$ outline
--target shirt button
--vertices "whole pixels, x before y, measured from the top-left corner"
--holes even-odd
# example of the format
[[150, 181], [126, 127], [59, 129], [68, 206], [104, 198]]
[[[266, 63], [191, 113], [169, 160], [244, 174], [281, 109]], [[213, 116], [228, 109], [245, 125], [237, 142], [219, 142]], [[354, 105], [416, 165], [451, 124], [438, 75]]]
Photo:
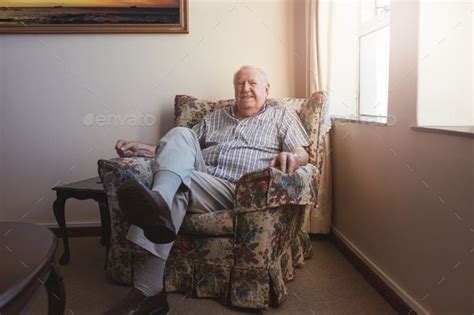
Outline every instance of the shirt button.
[[237, 140], [238, 138], [238, 136], [235, 136], [234, 139]]

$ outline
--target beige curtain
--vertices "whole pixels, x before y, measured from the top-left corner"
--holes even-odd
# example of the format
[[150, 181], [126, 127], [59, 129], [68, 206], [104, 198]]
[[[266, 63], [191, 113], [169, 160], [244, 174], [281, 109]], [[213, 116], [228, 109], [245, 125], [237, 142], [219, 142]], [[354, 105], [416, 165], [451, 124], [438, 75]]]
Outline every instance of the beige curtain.
[[333, 5], [331, 0], [305, 0], [306, 25], [305, 29], [306, 33], [306, 97], [311, 96], [314, 92], [324, 90], [329, 91], [331, 60], [331, 37], [332, 29], [331, 18], [333, 14]]
[[[330, 76], [331, 62], [330, 58], [331, 54], [331, 18], [333, 9], [331, 1], [311, 0], [306, 0], [305, 6], [306, 18], [306, 95], [308, 97], [317, 91], [326, 91], [330, 94]], [[317, 203], [307, 211], [305, 223], [305, 230], [311, 233], [322, 233], [326, 234], [330, 232], [331, 224], [332, 200], [332, 194], [330, 146], [329, 132], [327, 130], [324, 153], [324, 159], [319, 187]]]

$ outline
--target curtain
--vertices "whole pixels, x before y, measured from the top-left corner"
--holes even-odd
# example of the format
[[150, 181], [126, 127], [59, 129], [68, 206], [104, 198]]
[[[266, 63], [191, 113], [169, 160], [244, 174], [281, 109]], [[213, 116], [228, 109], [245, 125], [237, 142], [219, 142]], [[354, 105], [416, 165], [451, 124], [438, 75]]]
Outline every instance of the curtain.
[[[333, 10], [331, 1], [313, 0], [306, 0], [305, 4], [306, 40], [306, 96], [308, 97], [317, 91], [326, 91], [330, 95], [330, 89], [329, 85], [330, 81], [331, 57], [331, 19]], [[321, 175], [317, 203], [309, 208], [305, 217], [305, 230], [310, 233], [322, 233], [326, 234], [330, 232], [331, 224], [332, 202], [332, 193], [330, 145], [329, 130], [326, 131], [325, 136], [323, 156], [324, 156], [323, 163], [321, 169]]]
[[306, 33], [306, 97], [311, 96], [314, 92], [324, 90], [329, 91], [331, 60], [331, 40], [332, 26], [333, 6], [332, 1], [312, 0], [306, 0], [305, 5], [306, 21], [306, 25], [305, 29]]

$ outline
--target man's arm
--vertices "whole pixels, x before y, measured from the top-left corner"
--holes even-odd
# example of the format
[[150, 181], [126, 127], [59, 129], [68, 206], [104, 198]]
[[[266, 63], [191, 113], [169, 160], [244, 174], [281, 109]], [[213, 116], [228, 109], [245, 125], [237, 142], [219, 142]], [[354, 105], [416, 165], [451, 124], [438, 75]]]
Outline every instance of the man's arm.
[[280, 152], [271, 162], [271, 166], [276, 166], [278, 165], [283, 172], [287, 172], [290, 176], [298, 167], [308, 164], [309, 157], [304, 147], [305, 146], [309, 145], [309, 140], [305, 130], [296, 112], [296, 111], [287, 108], [283, 113], [279, 128], [280, 136], [283, 152]]
[[290, 175], [292, 175], [294, 171], [298, 168], [307, 164], [309, 159], [309, 157], [305, 149], [301, 146], [297, 146], [290, 151], [292, 152], [280, 152], [271, 162], [271, 166], [276, 167], [274, 166], [279, 165], [281, 170], [288, 173]]
[[150, 158], [155, 156], [156, 145], [151, 145], [143, 143], [132, 141], [128, 141], [120, 139], [116, 143], [115, 147], [117, 154], [121, 157], [148, 157]]

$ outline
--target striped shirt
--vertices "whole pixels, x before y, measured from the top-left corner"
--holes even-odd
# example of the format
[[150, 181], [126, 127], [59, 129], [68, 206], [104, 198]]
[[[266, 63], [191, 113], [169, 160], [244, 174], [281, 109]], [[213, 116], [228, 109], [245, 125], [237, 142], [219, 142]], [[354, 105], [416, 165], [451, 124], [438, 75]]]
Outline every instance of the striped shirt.
[[205, 116], [201, 122], [192, 128], [199, 140], [204, 160], [208, 168], [208, 173], [235, 183], [243, 175], [249, 172], [267, 168], [272, 160], [282, 151], [290, 151], [296, 147], [309, 145], [309, 139], [295, 111], [283, 106], [265, 106], [264, 109], [253, 116], [240, 120], [234, 115], [232, 106], [219, 109]]

